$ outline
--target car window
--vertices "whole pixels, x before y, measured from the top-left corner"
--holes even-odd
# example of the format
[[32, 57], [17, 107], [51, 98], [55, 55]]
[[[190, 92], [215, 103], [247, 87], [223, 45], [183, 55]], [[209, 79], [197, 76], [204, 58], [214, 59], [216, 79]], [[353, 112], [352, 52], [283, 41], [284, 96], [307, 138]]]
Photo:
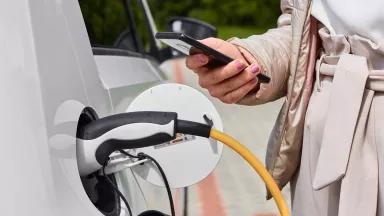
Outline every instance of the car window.
[[125, 49], [131, 51], [142, 53], [146, 51], [146, 30], [144, 22], [136, 1], [126, 0], [79, 0], [79, 2], [89, 37], [92, 47], [103, 47]]
[[105, 0], [81, 0], [79, 1], [82, 12], [86, 26], [89, 37], [92, 45], [99, 46], [112, 46], [117, 37], [127, 28], [129, 24], [124, 7], [123, 2], [118, 0], [107, 1]]

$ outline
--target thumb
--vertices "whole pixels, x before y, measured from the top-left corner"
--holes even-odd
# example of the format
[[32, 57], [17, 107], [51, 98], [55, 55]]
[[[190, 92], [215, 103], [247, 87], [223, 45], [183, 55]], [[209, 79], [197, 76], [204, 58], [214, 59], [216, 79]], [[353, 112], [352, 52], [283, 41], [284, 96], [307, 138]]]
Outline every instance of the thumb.
[[207, 39], [200, 40], [200, 42], [216, 50], [220, 50], [221, 47], [222, 49], [223, 45], [224, 47], [225, 41], [217, 38], [209, 37], [211, 38], [205, 38]]

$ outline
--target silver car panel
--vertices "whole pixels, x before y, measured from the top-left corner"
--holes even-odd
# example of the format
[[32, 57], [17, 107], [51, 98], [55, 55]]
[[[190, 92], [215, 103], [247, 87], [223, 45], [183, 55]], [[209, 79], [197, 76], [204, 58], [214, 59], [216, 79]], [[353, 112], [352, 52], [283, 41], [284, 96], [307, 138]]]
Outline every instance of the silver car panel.
[[[77, 0], [19, 0], [5, 2], [0, 8], [0, 112], [2, 116], [0, 127], [1, 148], [0, 161], [3, 171], [0, 183], [0, 203], [1, 215], [13, 216], [28, 215], [51, 216], [67, 216], [102, 215], [88, 199], [79, 177], [76, 158], [76, 133], [78, 117], [85, 106], [92, 106], [101, 117], [122, 111], [132, 98], [147, 86], [162, 81], [155, 73], [146, 76], [152, 78], [147, 81], [136, 80], [136, 84], [130, 87], [121, 82], [110, 86], [100, 78]], [[133, 207], [137, 213], [145, 209], [145, 201], [139, 188], [130, 189], [131, 199], [135, 201]], [[129, 177], [129, 186], [137, 187], [136, 181]], [[121, 73], [115, 68], [117, 74]]]

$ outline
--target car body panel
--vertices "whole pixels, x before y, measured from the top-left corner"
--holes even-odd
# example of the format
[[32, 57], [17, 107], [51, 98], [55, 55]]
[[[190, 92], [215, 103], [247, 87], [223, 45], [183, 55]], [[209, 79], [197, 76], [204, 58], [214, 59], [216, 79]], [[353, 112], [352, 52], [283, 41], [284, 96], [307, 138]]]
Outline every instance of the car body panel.
[[95, 55], [95, 59], [100, 75], [100, 77], [105, 87], [109, 90], [112, 103], [112, 105], [117, 113], [126, 111], [130, 102], [140, 93], [146, 89], [164, 81], [158, 64], [148, 59], [138, 57], [126, 56], [119, 56]]
[[[100, 116], [104, 116], [123, 111], [131, 99], [147, 87], [161, 81], [161, 75], [156, 75], [152, 68], [147, 74], [153, 77], [147, 81], [137, 82], [131, 86], [130, 76], [126, 76], [126, 87], [123, 78], [119, 84], [104, 80], [99, 74], [77, 0], [20, 0], [7, 2], [7, 7], [0, 7], [0, 45], [1, 49], [0, 60], [0, 112], [3, 116], [0, 126], [0, 134], [2, 146], [0, 161], [3, 165], [3, 177], [0, 181], [0, 208], [3, 215], [75, 216], [92, 215], [102, 215], [93, 205], [87, 196], [79, 176], [76, 157], [76, 132], [79, 115], [85, 107], [89, 106], [95, 109]], [[136, 180], [128, 174], [129, 199], [133, 202], [134, 211], [139, 212], [146, 209], [145, 200]], [[101, 70], [105, 80], [109, 70]], [[141, 65], [134, 70], [141, 70]], [[115, 72], [121, 75], [116, 68]], [[147, 60], [142, 60], [150, 65]]]

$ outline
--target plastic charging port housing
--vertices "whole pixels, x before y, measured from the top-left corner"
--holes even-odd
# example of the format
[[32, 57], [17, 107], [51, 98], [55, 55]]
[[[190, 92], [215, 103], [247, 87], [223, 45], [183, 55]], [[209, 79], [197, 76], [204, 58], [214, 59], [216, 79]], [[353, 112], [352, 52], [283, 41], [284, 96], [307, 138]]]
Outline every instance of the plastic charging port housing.
[[[81, 177], [81, 181], [86, 193], [90, 200], [93, 204], [103, 215], [108, 216], [119, 216], [121, 211], [120, 200], [117, 193], [113, 190], [110, 187], [104, 176], [101, 176], [96, 172], [87, 176]], [[86, 107], [80, 115], [78, 123], [78, 128], [82, 128], [86, 124], [88, 124], [93, 121], [98, 119], [98, 116], [94, 110], [90, 107]], [[112, 175], [108, 175], [111, 180], [116, 184], [116, 180], [113, 174]]]

